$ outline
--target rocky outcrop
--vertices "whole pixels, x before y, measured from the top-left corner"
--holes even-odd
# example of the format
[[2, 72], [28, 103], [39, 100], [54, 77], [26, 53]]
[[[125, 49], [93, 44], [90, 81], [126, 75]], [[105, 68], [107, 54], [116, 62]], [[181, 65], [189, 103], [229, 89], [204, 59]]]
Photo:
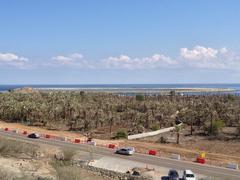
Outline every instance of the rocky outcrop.
[[77, 161], [79, 162], [75, 162], [76, 165], [82, 168], [93, 172], [100, 176], [114, 178], [112, 179], [119, 180], [152, 180], [152, 178], [151, 177], [147, 177], [139, 175], [136, 175], [136, 176], [129, 173], [122, 173], [109, 170], [92, 166], [86, 165], [86, 163], [85, 162], [81, 162]]

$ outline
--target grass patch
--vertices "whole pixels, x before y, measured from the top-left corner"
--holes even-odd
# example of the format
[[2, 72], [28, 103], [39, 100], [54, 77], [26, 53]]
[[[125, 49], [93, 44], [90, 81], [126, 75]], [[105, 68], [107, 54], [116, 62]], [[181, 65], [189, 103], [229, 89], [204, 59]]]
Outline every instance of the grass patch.
[[1, 136], [0, 141], [0, 155], [4, 156], [8, 156], [17, 157], [22, 154], [23, 154], [27, 155], [31, 157], [35, 157], [39, 148], [39, 146], [33, 144], [22, 142], [17, 141], [15, 140], [3, 138]]

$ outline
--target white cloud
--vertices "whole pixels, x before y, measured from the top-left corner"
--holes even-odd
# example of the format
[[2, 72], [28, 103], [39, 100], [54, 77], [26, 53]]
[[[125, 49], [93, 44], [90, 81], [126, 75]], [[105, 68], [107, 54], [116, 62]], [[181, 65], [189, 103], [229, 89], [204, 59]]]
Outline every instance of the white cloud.
[[181, 48], [180, 50], [180, 54], [183, 58], [192, 60], [207, 59], [216, 58], [219, 51], [215, 49], [207, 47], [200, 46], [196, 46], [196, 47], [193, 48], [195, 49], [190, 50], [187, 48]]
[[53, 63], [50, 63], [50, 65], [55, 66], [64, 66], [80, 68], [95, 68], [95, 65], [94, 65], [89, 61], [86, 60], [82, 54], [78, 53], [72, 53], [74, 54], [66, 55], [60, 55], [53, 57], [52, 56]]
[[109, 57], [103, 61], [103, 67], [109, 68], [120, 69], [146, 69], [161, 68], [165, 67], [166, 68], [174, 67], [177, 65], [177, 61], [174, 60], [169, 57], [166, 56], [161, 54], [155, 54], [149, 57], [137, 58], [139, 57], [133, 58], [132, 58], [127, 55], [121, 55], [117, 57]]
[[28, 60], [29, 62], [28, 58], [24, 57], [21, 57], [15, 54], [11, 53], [0, 53], [0, 64], [5, 65], [10, 65], [20, 67], [22, 68], [23, 67], [26, 65], [27, 65]]
[[59, 55], [51, 58], [55, 61], [55, 62], [61, 65], [64, 65], [71, 64], [79, 62], [83, 59], [83, 55], [78, 53], [75, 53], [71, 54], [67, 56]]
[[20, 68], [52, 67], [64, 67], [84, 69], [127, 69], [131, 70], [140, 69], [164, 69], [175, 68], [184, 69], [188, 68], [209, 69], [221, 69], [240, 70], [240, 54], [235, 53], [225, 47], [216, 49], [216, 48], [200, 46], [196, 46], [191, 49], [185, 47], [180, 49], [180, 54], [176, 57], [172, 57], [157, 53], [151, 56], [141, 57], [132, 57], [128, 55], [123, 54], [118, 56], [112, 56], [105, 58], [101, 61], [93, 61], [86, 59], [83, 55], [79, 53], [75, 53], [67, 55], [58, 55], [47, 60], [43, 60], [39, 59], [34, 61], [29, 62], [28, 58], [23, 57], [17, 55], [13, 53], [0, 53], [0, 65], [4, 65], [13, 66]]
[[191, 50], [187, 48], [181, 48], [180, 51], [180, 62], [182, 66], [186, 66], [198, 68], [203, 68], [226, 69], [224, 68], [232, 69], [239, 68], [240, 68], [239, 60], [239, 56], [225, 48], [216, 49], [208, 47], [198, 46], [196, 46]]

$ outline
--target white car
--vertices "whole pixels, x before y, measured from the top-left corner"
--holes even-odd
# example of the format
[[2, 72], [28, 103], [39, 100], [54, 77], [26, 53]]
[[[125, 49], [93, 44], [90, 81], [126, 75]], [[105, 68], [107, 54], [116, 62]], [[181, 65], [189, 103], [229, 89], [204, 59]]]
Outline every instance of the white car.
[[134, 147], [127, 147], [125, 148], [121, 148], [116, 150], [117, 155], [118, 154], [127, 155], [133, 155], [135, 151]]
[[183, 175], [183, 179], [186, 180], [196, 180], [196, 176], [194, 174], [191, 170], [184, 170]]

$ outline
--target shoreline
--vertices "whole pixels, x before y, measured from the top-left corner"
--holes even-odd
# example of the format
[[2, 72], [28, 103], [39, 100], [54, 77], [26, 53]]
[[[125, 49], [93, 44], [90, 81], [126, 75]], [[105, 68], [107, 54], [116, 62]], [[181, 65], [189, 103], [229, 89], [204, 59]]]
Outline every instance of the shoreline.
[[94, 92], [98, 92], [117, 93], [163, 93], [167, 92], [174, 91], [177, 93], [202, 93], [220, 92], [232, 92], [236, 91], [236, 89], [230, 88], [33, 88], [33, 89], [41, 91], [79, 91]]
[[[174, 88], [168, 87], [35, 87], [27, 86], [25, 87], [24, 87], [12, 89], [10, 91], [17, 92], [31, 92], [35, 91], [44, 92], [78, 92], [83, 91], [89, 93], [102, 93], [123, 94], [158, 94], [165, 95], [170, 94], [172, 90], [173, 91], [177, 94], [195, 94], [220, 93], [224, 94], [225, 93], [239, 93], [239, 89], [226, 87], [226, 88], [216, 87], [218, 88], [212, 87], [172, 87]], [[5, 93], [9, 92], [9, 90], [2, 90], [4, 91], [0, 91], [0, 93]]]

